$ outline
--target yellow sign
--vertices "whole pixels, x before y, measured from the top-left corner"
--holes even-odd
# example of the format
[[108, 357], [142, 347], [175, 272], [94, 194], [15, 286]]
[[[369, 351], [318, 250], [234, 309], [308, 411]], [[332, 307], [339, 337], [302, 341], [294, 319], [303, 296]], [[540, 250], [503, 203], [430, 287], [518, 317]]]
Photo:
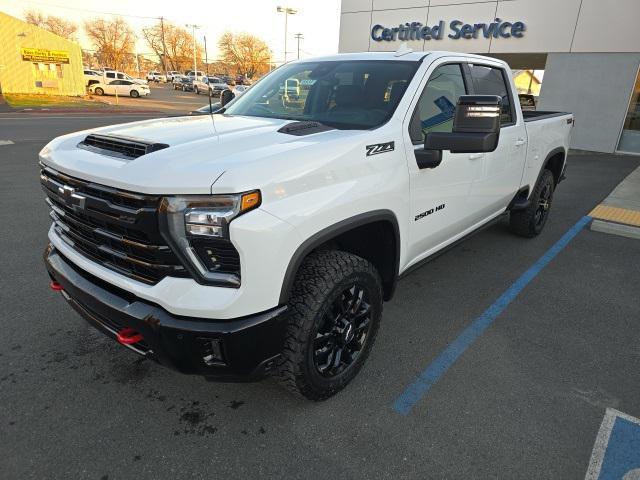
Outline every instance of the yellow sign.
[[70, 64], [69, 53], [65, 51], [29, 48], [21, 48], [22, 61], [25, 61], [43, 63], [59, 63]]

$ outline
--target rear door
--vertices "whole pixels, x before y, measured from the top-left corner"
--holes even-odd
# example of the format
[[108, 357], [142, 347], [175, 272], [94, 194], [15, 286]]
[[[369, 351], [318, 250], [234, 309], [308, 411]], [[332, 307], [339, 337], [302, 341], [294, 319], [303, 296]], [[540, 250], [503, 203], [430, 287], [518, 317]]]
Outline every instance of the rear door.
[[[108, 83], [105, 84], [104, 89], [105, 93], [112, 95], [115, 95], [118, 87], [119, 87], [120, 80], [113, 80], [111, 81], [107, 80]], [[117, 93], [120, 94], [119, 90]]]
[[460, 57], [455, 57], [450, 60], [446, 58], [437, 60], [429, 68], [419, 88], [419, 97], [413, 99], [410, 109], [405, 146], [410, 176], [411, 216], [409, 220], [410, 226], [409, 263], [415, 263], [453, 240], [472, 226], [471, 218], [474, 206], [468, 204], [468, 196], [473, 181], [480, 173], [482, 155], [454, 154], [448, 151], [443, 151], [441, 164], [434, 168], [419, 169], [415, 157], [415, 151], [423, 148], [425, 134], [432, 132], [452, 132], [454, 112], [459, 96], [469, 93], [468, 78], [464, 75], [463, 63]]
[[502, 99], [501, 126], [499, 144], [495, 151], [484, 154], [481, 176], [474, 181], [470, 195], [470, 199], [477, 207], [478, 220], [487, 219], [505, 208], [513, 198], [520, 186], [526, 157], [527, 144], [527, 136], [522, 116], [516, 106], [517, 98], [514, 99], [510, 73], [499, 64], [476, 62], [474, 58], [474, 63], [469, 63], [468, 67], [472, 83], [473, 93], [479, 95], [499, 95]]
[[126, 96], [130, 95], [130, 93], [132, 88], [133, 82], [126, 80], [120, 80], [120, 84], [117, 86], [118, 92], [119, 95]]

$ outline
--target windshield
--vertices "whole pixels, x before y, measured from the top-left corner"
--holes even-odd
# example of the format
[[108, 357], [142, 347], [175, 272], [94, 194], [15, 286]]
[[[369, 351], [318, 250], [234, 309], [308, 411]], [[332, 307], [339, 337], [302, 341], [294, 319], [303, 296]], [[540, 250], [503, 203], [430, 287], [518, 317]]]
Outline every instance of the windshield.
[[313, 121], [344, 129], [367, 129], [376, 127], [386, 122], [393, 114], [418, 66], [418, 62], [373, 60], [359, 61], [308, 62], [285, 65], [274, 71], [229, 105], [224, 114]]

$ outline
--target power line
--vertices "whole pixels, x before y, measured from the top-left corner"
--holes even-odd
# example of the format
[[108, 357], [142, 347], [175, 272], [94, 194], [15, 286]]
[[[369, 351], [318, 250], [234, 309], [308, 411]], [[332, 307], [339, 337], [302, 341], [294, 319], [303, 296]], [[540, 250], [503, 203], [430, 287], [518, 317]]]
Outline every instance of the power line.
[[124, 17], [138, 18], [145, 19], [152, 19], [157, 20], [161, 17], [146, 16], [127, 14], [108, 12], [89, 9], [77, 7], [72, 7], [42, 2], [30, 0], [28, 0], [24, 3], [36, 4], [37, 5], [56, 8], [78, 11], [82, 11], [96, 14], [117, 16]]

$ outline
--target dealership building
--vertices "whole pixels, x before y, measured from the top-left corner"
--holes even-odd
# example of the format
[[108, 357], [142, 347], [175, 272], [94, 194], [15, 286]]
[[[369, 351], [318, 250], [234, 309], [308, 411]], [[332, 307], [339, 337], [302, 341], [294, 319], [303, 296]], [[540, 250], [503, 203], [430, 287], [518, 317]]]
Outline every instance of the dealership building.
[[557, 110], [573, 112], [576, 119], [571, 148], [610, 153], [617, 152], [640, 154], [640, 16], [640, 0], [342, 0], [339, 46], [339, 52], [396, 51], [403, 42], [415, 51], [452, 51], [487, 55], [507, 61], [514, 71], [535, 70], [537, 74], [530, 77], [542, 80], [537, 106], [538, 110]]

